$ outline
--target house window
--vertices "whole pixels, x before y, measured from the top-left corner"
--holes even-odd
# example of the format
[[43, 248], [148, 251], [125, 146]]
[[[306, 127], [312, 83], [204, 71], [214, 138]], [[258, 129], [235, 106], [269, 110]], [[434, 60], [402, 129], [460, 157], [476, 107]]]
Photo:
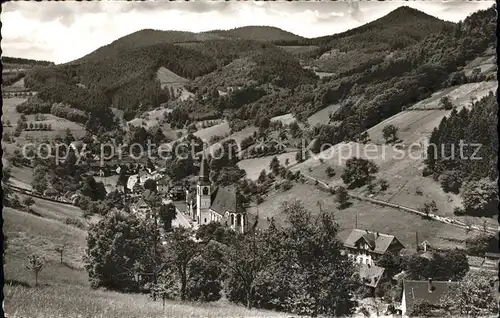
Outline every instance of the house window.
[[234, 214], [231, 214], [231, 226], [235, 225], [234, 224]]
[[206, 217], [204, 220], [205, 224], [207, 221]]
[[208, 187], [203, 187], [203, 195], [208, 195], [209, 189], [208, 191]]

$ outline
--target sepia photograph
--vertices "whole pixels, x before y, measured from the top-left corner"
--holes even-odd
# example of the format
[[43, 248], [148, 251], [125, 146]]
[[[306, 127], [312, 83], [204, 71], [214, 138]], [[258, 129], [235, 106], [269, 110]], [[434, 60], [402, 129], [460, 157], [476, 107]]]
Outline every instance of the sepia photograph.
[[2, 318], [143, 318], [456, 317], [491, 318], [500, 316], [499, 244], [497, 4], [493, 1], [432, 0], [396, 1], [123, 1], [12, 1], [1, 3], [2, 123]]

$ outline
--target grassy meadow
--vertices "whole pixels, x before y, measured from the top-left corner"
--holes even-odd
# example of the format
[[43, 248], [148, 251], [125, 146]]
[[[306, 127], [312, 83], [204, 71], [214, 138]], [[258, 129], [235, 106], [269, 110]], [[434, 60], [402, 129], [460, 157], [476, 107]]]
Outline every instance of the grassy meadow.
[[[289, 315], [260, 310], [250, 310], [223, 300], [213, 303], [203, 303], [168, 301], [163, 306], [161, 301], [154, 302], [146, 294], [125, 294], [103, 290], [94, 290], [90, 288], [87, 274], [83, 267], [83, 260], [86, 244], [86, 231], [64, 223], [65, 217], [81, 218], [81, 211], [76, 208], [35, 198], [33, 209], [39, 216], [9, 208], [3, 209], [4, 226], [3, 230], [8, 238], [8, 245], [5, 256], [4, 272], [5, 276], [4, 295], [5, 299], [4, 308], [7, 317], [29, 318], [102, 318], [199, 317], [285, 317]], [[25, 268], [27, 256], [33, 253], [37, 253], [45, 258], [45, 267], [39, 274], [37, 287], [35, 287], [34, 275]], [[62, 244], [67, 244], [61, 264], [60, 256], [54, 249]]]

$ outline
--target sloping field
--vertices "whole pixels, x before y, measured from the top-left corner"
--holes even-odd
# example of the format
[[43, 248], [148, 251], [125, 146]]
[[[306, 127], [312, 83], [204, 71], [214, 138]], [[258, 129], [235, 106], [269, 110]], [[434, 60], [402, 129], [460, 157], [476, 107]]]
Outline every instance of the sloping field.
[[296, 119], [293, 115], [293, 114], [288, 113], [283, 115], [273, 117], [270, 121], [272, 122], [277, 121], [281, 121], [283, 125], [288, 125], [295, 121], [296, 121]]
[[[271, 172], [269, 166], [271, 161], [275, 156], [266, 156], [264, 157], [248, 159], [243, 160], [237, 163], [238, 167], [246, 171], [246, 177], [252, 180], [257, 180], [262, 170], [266, 170], [267, 173]], [[288, 167], [296, 163], [296, 152], [290, 152], [288, 153], [284, 153], [276, 156], [283, 167], [287, 165], [285, 163], [288, 158]]]
[[312, 127], [318, 124], [328, 124], [330, 120], [330, 115], [334, 112], [339, 109], [341, 105], [339, 104], [331, 104], [320, 110], [315, 113], [309, 117], [308, 118], [308, 122], [311, 127]]
[[168, 69], [164, 67], [160, 67], [157, 72], [157, 78], [160, 82], [161, 84], [161, 88], [164, 88], [165, 86], [172, 87], [176, 87], [174, 88], [180, 87], [185, 83], [189, 81], [187, 79], [180, 76]]
[[[59, 262], [59, 255], [54, 249], [63, 243], [69, 247], [63, 256], [63, 261], [72, 267], [79, 268], [83, 267], [83, 257], [86, 244], [86, 235], [85, 231], [79, 229], [54, 219], [36, 216], [28, 213], [9, 208], [5, 208], [3, 212], [4, 222], [4, 232], [8, 237], [8, 244], [6, 260], [6, 279], [11, 279], [20, 280], [29, 275], [23, 266], [15, 266], [16, 260], [20, 262], [25, 262], [28, 255], [35, 253], [45, 257], [48, 262], [55, 263]], [[44, 271], [40, 276], [42, 283], [44, 276], [49, 277], [58, 273], [51, 266], [47, 266], [47, 272]], [[61, 264], [61, 268], [65, 265]]]
[[[53, 127], [51, 131], [23, 131], [20, 136], [21, 137], [15, 139], [23, 144], [31, 139], [37, 139], [42, 140], [45, 138], [53, 138], [59, 135], [59, 136], [63, 137], [68, 129], [71, 131], [75, 138], [83, 137], [85, 135], [85, 131], [84, 127], [74, 122], [49, 114], [42, 114], [45, 116], [45, 120], [35, 122], [35, 114], [32, 115], [26, 115], [27, 123], [49, 124]], [[3, 111], [2, 119], [4, 123], [10, 122], [10, 127], [4, 126], [5, 132], [13, 133], [16, 127], [17, 122], [22, 115], [16, 111], [16, 106], [27, 100], [24, 98], [7, 98], [3, 100], [2, 112]]]
[[496, 91], [498, 85], [498, 81], [489, 81], [487, 82], [471, 83], [449, 88], [440, 91], [433, 94], [431, 97], [417, 103], [408, 109], [432, 109], [439, 108], [440, 99], [445, 96], [449, 97], [451, 102], [458, 108], [470, 105], [472, 95], [476, 99], [480, 99], [485, 96], [491, 91]]
[[[330, 184], [341, 184], [340, 174], [347, 159], [353, 157], [359, 157], [371, 160], [379, 167], [379, 172], [376, 177], [386, 179], [390, 185], [388, 190], [383, 193], [375, 194], [375, 198], [417, 209], [423, 206], [427, 202], [435, 200], [438, 210], [437, 215], [456, 218], [463, 221], [464, 217], [455, 217], [453, 213], [454, 207], [462, 205], [461, 198], [457, 195], [446, 193], [441, 189], [440, 185], [431, 178], [422, 176], [425, 156], [425, 143], [421, 143], [429, 137], [434, 127], [438, 126], [442, 118], [451, 112], [443, 110], [416, 110], [414, 111], [404, 111], [392, 117], [373, 127], [367, 131], [372, 141], [368, 144], [350, 143], [341, 143], [293, 167], [292, 170], [301, 170], [304, 174], [311, 175], [322, 180], [328, 180]], [[497, 82], [486, 82], [463, 85], [449, 90], [448, 95], [457, 97], [456, 100], [463, 101], [458, 107], [467, 106], [466, 101], [472, 96], [483, 96], [492, 88], [496, 88]], [[382, 136], [382, 128], [391, 123], [400, 129], [397, 135], [403, 144], [401, 148], [386, 144]], [[484, 221], [493, 226], [498, 226], [498, 220], [489, 218], [468, 218], [472, 224], [480, 225]], [[329, 166], [333, 167], [337, 173], [333, 179], [329, 180], [324, 170]], [[430, 105], [439, 101], [439, 97], [433, 96], [418, 104], [425, 105]], [[365, 188], [354, 191], [360, 194], [368, 195]], [[443, 96], [447, 92], [440, 92], [434, 95]], [[416, 193], [422, 191], [422, 196]]]
[[224, 136], [229, 135], [231, 131], [229, 125], [228, 121], [224, 121], [219, 124], [206, 128], [199, 130], [194, 133], [194, 135], [208, 142], [212, 136]]
[[495, 48], [491, 47], [485, 51], [483, 55], [478, 57], [464, 67], [465, 75], [468, 76], [472, 76], [474, 68], [479, 68], [481, 74], [487, 74], [496, 72], [497, 68], [496, 59], [496, 52]]
[[166, 301], [164, 308], [161, 300], [153, 302], [149, 295], [139, 294], [123, 294], [115, 292], [96, 290], [76, 285], [61, 285], [56, 288], [50, 287], [44, 287], [40, 289], [32, 289], [20, 286], [6, 287], [5, 292], [6, 299], [5, 304], [6, 313], [11, 317], [52, 318], [58, 317], [73, 318], [85, 317], [102, 318], [157, 318], [161, 317], [200, 318], [241, 317], [266, 318], [288, 317], [288, 314], [255, 309], [249, 310], [242, 306], [238, 306], [225, 301], [220, 301], [212, 303], [205, 303]]
[[248, 137], [253, 135], [253, 133], [259, 130], [255, 127], [253, 126], [248, 126], [243, 129], [232, 134], [226, 137], [214, 144], [207, 147], [205, 151], [205, 155], [211, 154], [215, 153], [215, 152], [219, 146], [218, 144], [224, 143], [223, 142], [231, 139], [235, 140], [237, 144], [241, 144], [242, 140]]
[[24, 78], [21, 78], [21, 79], [15, 82], [7, 87], [4, 88], [6, 92], [7, 91], [21, 91], [25, 89], [25, 82]]
[[[9, 241], [6, 253], [4, 294], [5, 298], [4, 309], [8, 317], [30, 317], [35, 318], [60, 317], [75, 318], [84, 317], [129, 318], [142, 317], [146, 318], [161, 317], [285, 317], [288, 315], [262, 310], [248, 310], [242, 306], [238, 306], [222, 300], [214, 303], [205, 304], [185, 302], [167, 301], [164, 308], [161, 301], [153, 302], [148, 295], [138, 294], [126, 294], [90, 289], [87, 273], [82, 267], [82, 259], [86, 245], [86, 233], [74, 227], [66, 225], [56, 220], [37, 216], [5, 207], [3, 212], [4, 222], [4, 231]], [[33, 289], [34, 278], [32, 273], [25, 269], [28, 254], [36, 253], [45, 257], [46, 263], [38, 278], [39, 286]], [[67, 246], [63, 258], [63, 264], [60, 263], [60, 256], [54, 249], [64, 242]]]
[[157, 78], [160, 82], [161, 87], [162, 89], [166, 87], [173, 90], [176, 97], [182, 100], [185, 100], [195, 95], [191, 93], [184, 88], [184, 84], [188, 82], [189, 80], [180, 76], [168, 69], [164, 67], [160, 67], [157, 72]]
[[463, 242], [466, 237], [464, 230], [445, 224], [424, 219], [416, 215], [402, 212], [391, 208], [387, 208], [360, 201], [352, 200], [352, 206], [343, 210], [337, 210], [335, 196], [320, 190], [311, 184], [295, 183], [293, 188], [285, 192], [279, 190], [271, 192], [259, 206], [249, 208], [248, 212], [254, 215], [259, 215], [260, 223], [265, 226], [267, 217], [274, 217], [278, 222], [282, 222], [283, 216], [278, 212], [282, 202], [289, 202], [296, 199], [302, 201], [309, 211], [319, 211], [320, 207], [325, 211], [329, 211], [334, 214], [336, 222], [340, 225], [340, 237], [344, 240], [356, 224], [356, 214], [358, 228], [367, 229], [395, 235], [407, 248], [415, 249], [415, 234], [418, 229], [420, 240], [428, 240], [431, 245], [453, 248], [458, 246], [463, 247]]

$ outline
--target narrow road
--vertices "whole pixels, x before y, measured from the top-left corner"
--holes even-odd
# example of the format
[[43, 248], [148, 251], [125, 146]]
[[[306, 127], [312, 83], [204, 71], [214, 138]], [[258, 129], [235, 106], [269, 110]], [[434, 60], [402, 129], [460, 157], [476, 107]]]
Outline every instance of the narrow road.
[[[172, 226], [175, 227], [179, 227], [192, 228], [193, 226], [188, 216], [186, 216], [183, 212], [185, 209], [185, 204], [182, 202], [173, 202], [176, 209], [176, 217], [172, 222]], [[167, 199], [164, 199], [164, 204], [166, 200]]]

